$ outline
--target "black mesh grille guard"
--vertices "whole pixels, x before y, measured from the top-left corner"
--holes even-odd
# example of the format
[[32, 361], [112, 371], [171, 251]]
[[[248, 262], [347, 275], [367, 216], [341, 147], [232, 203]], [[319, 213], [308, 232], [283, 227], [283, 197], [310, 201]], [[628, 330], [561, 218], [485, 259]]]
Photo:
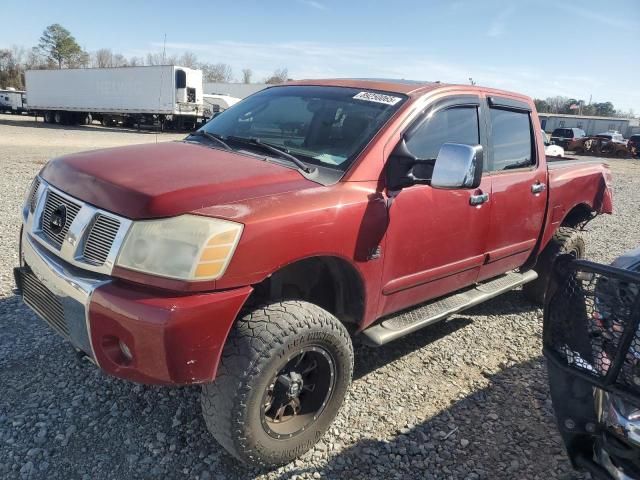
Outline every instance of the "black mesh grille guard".
[[638, 329], [640, 322], [640, 273], [581, 260], [564, 261], [561, 257], [556, 265], [550, 286], [544, 311], [543, 351], [548, 361], [593, 385], [616, 394], [635, 404], [640, 405], [640, 333]]
[[546, 297], [543, 332], [543, 351], [547, 360], [550, 391], [558, 427], [573, 465], [577, 469], [589, 471], [593, 478], [610, 480], [614, 478], [593, 455], [597, 452], [610, 457], [617, 467], [628, 473], [637, 471], [638, 448], [623, 441], [619, 446], [634, 459], [621, 458], [619, 450], [611, 449], [611, 442], [619, 439], [600, 424], [595, 402], [595, 387], [613, 393], [631, 404], [640, 406], [640, 335], [638, 329], [640, 321], [640, 273], [581, 260], [573, 260], [572, 255], [558, 257]]

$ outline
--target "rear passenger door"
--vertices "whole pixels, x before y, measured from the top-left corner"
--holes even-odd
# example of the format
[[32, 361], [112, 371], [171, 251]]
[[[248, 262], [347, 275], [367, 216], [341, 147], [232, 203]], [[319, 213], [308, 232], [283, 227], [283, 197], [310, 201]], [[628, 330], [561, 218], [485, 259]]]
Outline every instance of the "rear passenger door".
[[507, 98], [488, 97], [485, 121], [487, 126], [489, 147], [487, 155], [489, 174], [492, 180], [490, 223], [485, 261], [479, 275], [479, 280], [487, 279], [519, 267], [525, 263], [536, 243], [542, 227], [546, 207], [547, 189], [546, 167], [537, 156], [538, 152], [531, 109], [527, 103]]

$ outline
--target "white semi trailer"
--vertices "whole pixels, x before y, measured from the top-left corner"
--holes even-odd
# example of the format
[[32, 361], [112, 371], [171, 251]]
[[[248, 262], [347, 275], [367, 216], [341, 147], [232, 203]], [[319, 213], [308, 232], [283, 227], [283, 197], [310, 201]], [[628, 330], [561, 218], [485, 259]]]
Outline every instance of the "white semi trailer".
[[203, 104], [202, 71], [178, 66], [167, 65], [131, 67], [43, 70], [28, 70], [25, 75], [27, 95], [31, 112], [43, 117], [45, 122], [63, 124], [87, 124], [96, 119], [106, 125], [113, 125], [121, 123], [126, 126], [158, 125], [162, 128], [192, 129], [204, 120], [206, 111]]

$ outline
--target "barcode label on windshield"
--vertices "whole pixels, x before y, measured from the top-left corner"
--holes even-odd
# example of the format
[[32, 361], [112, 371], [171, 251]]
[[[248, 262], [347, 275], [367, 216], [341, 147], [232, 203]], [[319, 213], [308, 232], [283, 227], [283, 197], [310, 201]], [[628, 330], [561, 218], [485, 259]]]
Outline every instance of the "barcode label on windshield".
[[373, 102], [385, 104], [390, 105], [394, 105], [400, 101], [402, 97], [397, 97], [378, 93], [368, 92], [363, 91], [357, 94], [353, 97], [355, 99]]

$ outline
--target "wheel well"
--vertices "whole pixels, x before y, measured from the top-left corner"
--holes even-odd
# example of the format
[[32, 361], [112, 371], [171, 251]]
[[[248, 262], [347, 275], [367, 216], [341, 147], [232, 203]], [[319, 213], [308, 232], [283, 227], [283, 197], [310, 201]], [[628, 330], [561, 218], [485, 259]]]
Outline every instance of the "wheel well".
[[584, 204], [579, 204], [574, 207], [565, 217], [562, 223], [562, 226], [566, 226], [574, 228], [579, 227], [585, 224], [593, 218], [595, 212], [588, 205]]
[[269, 302], [291, 299], [303, 300], [313, 303], [330, 312], [344, 323], [353, 324], [358, 324], [363, 317], [365, 300], [363, 282], [357, 270], [347, 261], [337, 257], [311, 257], [288, 265], [277, 271], [258, 284], [254, 286], [254, 291], [247, 301], [248, 307]]

